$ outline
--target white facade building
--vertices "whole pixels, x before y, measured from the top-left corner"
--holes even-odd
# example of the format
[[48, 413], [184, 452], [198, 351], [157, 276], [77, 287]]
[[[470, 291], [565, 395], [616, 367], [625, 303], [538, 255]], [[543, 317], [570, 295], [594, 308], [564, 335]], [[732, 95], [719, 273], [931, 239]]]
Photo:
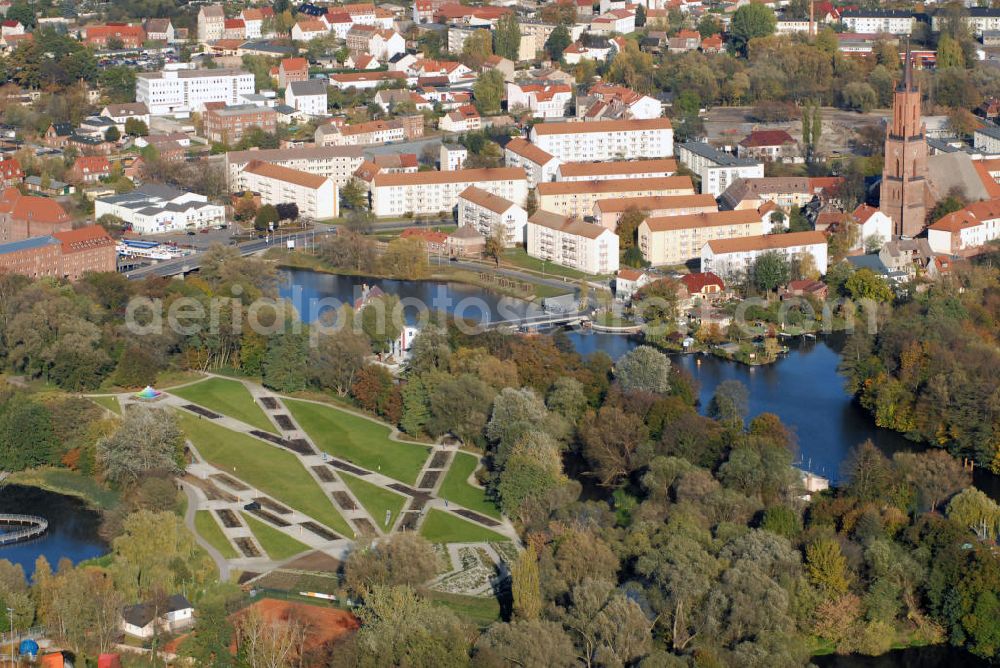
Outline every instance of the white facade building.
[[227, 179], [231, 189], [238, 179], [239, 173], [252, 161], [256, 160], [272, 163], [295, 170], [328, 177], [334, 180], [339, 187], [346, 185], [364, 161], [364, 157], [361, 148], [350, 146], [308, 146], [299, 148], [235, 151], [226, 154], [226, 169]]
[[339, 213], [338, 192], [336, 184], [331, 178], [299, 171], [270, 163], [252, 161], [241, 171], [237, 185], [240, 190], [251, 191], [260, 195], [262, 203], [273, 205], [293, 203], [297, 204], [301, 216], [317, 220], [325, 220], [337, 217]]
[[750, 274], [756, 259], [765, 253], [776, 252], [782, 255], [789, 261], [800, 261], [809, 253], [819, 274], [826, 274], [828, 266], [827, 247], [827, 238], [822, 232], [808, 231], [729, 239], [720, 239], [708, 241], [701, 250], [701, 272], [710, 271], [724, 278]]
[[522, 206], [526, 203], [528, 187], [524, 170], [519, 168], [493, 168], [489, 169], [466, 169], [451, 171], [433, 171], [403, 174], [379, 173], [374, 177], [372, 187], [372, 211], [377, 217], [435, 214], [452, 211], [458, 203], [459, 195], [472, 185]]
[[616, 273], [619, 268], [619, 239], [615, 233], [601, 226], [588, 223], [540, 209], [529, 218], [526, 229], [527, 244], [526, 248], [529, 256], [548, 261], [586, 273], [603, 275]]
[[914, 21], [913, 12], [905, 10], [856, 10], [843, 12], [842, 19], [850, 33], [873, 34], [886, 33], [894, 35], [909, 35], [912, 31]]
[[527, 212], [519, 205], [474, 186], [470, 186], [460, 194], [458, 204], [458, 226], [471, 226], [485, 238], [496, 236], [504, 241], [505, 248], [525, 243], [525, 229], [527, 222]]
[[673, 156], [673, 131], [669, 119], [665, 118], [642, 120], [619, 120], [607, 121], [542, 123], [534, 126], [530, 133], [531, 142], [543, 150], [564, 162], [571, 161], [584, 162], [669, 157]]
[[677, 144], [677, 153], [679, 161], [701, 177], [701, 192], [717, 197], [739, 178], [762, 178], [764, 174], [764, 163], [749, 159], [738, 158], [729, 153], [719, 150], [704, 142], [687, 142]]
[[536, 118], [561, 118], [565, 116], [567, 106], [573, 99], [573, 89], [567, 84], [526, 84], [520, 85], [509, 81], [506, 86], [508, 109], [523, 107], [531, 111]]
[[327, 89], [324, 81], [313, 79], [303, 81], [292, 81], [285, 90], [285, 101], [287, 105], [310, 116], [324, 116], [327, 111]]
[[937, 253], [951, 255], [982, 246], [1000, 237], [1000, 200], [994, 199], [975, 203], [943, 217], [928, 228], [928, 242], [931, 250]]
[[136, 75], [136, 101], [147, 105], [150, 115], [186, 114], [203, 111], [206, 102], [223, 102], [229, 105], [239, 104], [241, 96], [255, 93], [254, 75], [239, 69], [207, 69], [203, 70], [166, 70], [158, 72], [140, 73]]
[[454, 171], [462, 168], [468, 156], [468, 151], [464, 146], [457, 144], [442, 143], [439, 153], [439, 165], [441, 171]]
[[156, 184], [146, 184], [130, 192], [95, 199], [94, 218], [98, 220], [105, 215], [115, 216], [131, 226], [134, 232], [144, 235], [196, 229], [225, 225], [225, 207], [210, 203], [204, 196]]
[[584, 163], [578, 162], [566, 162], [559, 165], [556, 170], [556, 181], [563, 182], [616, 180], [630, 179], [661, 178], [675, 175], [677, 170], [677, 161], [671, 158], [659, 159]]
[[535, 187], [540, 183], [554, 181], [557, 169], [561, 163], [555, 157], [533, 144], [522, 138], [514, 138], [508, 142], [504, 148], [504, 164], [508, 167], [519, 167], [525, 170], [530, 187]]

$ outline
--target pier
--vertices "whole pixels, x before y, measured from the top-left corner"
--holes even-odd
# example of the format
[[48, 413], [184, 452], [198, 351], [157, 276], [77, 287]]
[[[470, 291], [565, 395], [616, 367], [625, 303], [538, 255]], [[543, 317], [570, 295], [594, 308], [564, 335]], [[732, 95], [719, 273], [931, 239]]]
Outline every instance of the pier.
[[39, 516], [12, 514], [0, 514], [0, 526], [20, 526], [24, 528], [0, 534], [0, 546], [33, 539], [45, 533], [48, 527], [48, 520]]

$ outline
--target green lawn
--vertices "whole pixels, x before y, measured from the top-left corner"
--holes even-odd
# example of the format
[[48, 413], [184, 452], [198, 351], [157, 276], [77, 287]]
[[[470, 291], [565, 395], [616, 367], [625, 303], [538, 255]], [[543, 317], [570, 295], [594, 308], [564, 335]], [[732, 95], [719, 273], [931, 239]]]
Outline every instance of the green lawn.
[[117, 396], [97, 396], [93, 397], [89, 397], [93, 402], [108, 410], [120, 415], [121, 413], [121, 407]]
[[386, 425], [375, 422], [329, 406], [294, 400], [285, 400], [285, 404], [301, 427], [306, 431], [318, 447], [332, 455], [373, 471], [378, 471], [388, 476], [409, 484], [415, 484], [418, 475], [429, 454], [429, 447], [389, 440], [390, 428]]
[[246, 513], [242, 513], [244, 519], [262, 547], [272, 560], [281, 561], [311, 549], [308, 545], [302, 543], [283, 532], [274, 528]]
[[83, 500], [90, 506], [100, 509], [111, 509], [119, 503], [119, 495], [117, 491], [105, 488], [92, 477], [65, 468], [47, 467], [34, 468], [13, 473], [7, 479], [5, 483], [36, 487], [60, 494], [77, 497]]
[[199, 535], [220, 552], [222, 556], [228, 559], [235, 558], [239, 556], [235, 548], [226, 537], [220, 525], [212, 515], [211, 511], [205, 510], [195, 512], [195, 526]]
[[500, 620], [500, 606], [498, 600], [494, 597], [478, 597], [453, 594], [428, 589], [427, 596], [434, 604], [451, 609], [461, 617], [470, 621], [482, 628]]
[[467, 453], [456, 452], [453, 462], [447, 474], [440, 487], [438, 495], [443, 498], [472, 510], [500, 519], [501, 514], [495, 505], [486, 495], [484, 490], [471, 485], [466, 481], [478, 465], [478, 457]]
[[218, 378], [212, 378], [171, 392], [175, 395], [193, 403], [236, 419], [261, 430], [277, 434], [277, 430], [254, 400], [247, 388], [240, 381]]
[[433, 543], [501, 542], [509, 539], [488, 529], [464, 520], [449, 513], [436, 509], [431, 509], [420, 529], [420, 534]]
[[549, 276], [555, 276], [573, 279], [580, 279], [593, 280], [595, 276], [588, 274], [548, 261], [529, 256], [524, 248], [513, 248], [506, 251], [503, 256], [502, 262], [521, 268], [542, 273]]
[[294, 455], [247, 435], [232, 431], [205, 420], [178, 411], [182, 428], [203, 458], [213, 465], [271, 496], [278, 501], [308, 515], [349, 539], [355, 533]]
[[389, 528], [399, 516], [406, 502], [406, 498], [401, 495], [365, 481], [355, 476], [342, 472], [338, 472], [339, 475], [364, 508], [372, 517], [381, 529], [386, 530], [385, 517], [387, 510], [391, 512]]

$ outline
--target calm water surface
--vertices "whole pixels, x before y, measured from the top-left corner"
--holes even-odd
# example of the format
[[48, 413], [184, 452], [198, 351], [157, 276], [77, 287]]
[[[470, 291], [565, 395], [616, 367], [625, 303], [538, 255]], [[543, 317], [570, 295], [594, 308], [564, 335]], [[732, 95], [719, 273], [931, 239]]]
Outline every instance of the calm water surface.
[[101, 556], [108, 552], [108, 546], [98, 535], [101, 522], [100, 515], [78, 499], [35, 488], [15, 485], [0, 486], [0, 513], [27, 514], [45, 517], [49, 521], [48, 531], [40, 537], [31, 541], [0, 547], [0, 559], [5, 559], [22, 566], [27, 576], [31, 577], [37, 557], [44, 554], [54, 571], [60, 559], [67, 558], [74, 563]]

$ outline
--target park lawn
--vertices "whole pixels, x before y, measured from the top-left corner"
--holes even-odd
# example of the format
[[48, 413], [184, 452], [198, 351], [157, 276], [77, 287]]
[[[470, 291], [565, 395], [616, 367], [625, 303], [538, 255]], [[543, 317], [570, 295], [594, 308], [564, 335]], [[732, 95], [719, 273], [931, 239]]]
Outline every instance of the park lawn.
[[172, 391], [171, 393], [193, 403], [241, 421], [258, 429], [273, 433], [278, 433], [275, 427], [270, 421], [244, 385], [238, 381], [219, 378], [211, 378], [204, 381]]
[[497, 621], [501, 621], [501, 611], [499, 601], [494, 597], [479, 597], [448, 593], [428, 589], [427, 596], [433, 604], [450, 609], [461, 617], [477, 624], [480, 628], [484, 628]]
[[211, 511], [205, 510], [200, 510], [195, 513], [195, 527], [199, 535], [222, 554], [223, 558], [230, 559], [236, 558], [239, 556], [235, 548], [226, 537], [221, 527], [212, 515]]
[[427, 446], [390, 440], [390, 429], [387, 425], [370, 420], [330, 406], [294, 400], [285, 400], [285, 404], [295, 419], [320, 449], [332, 455], [372, 471], [376, 471], [411, 485], [416, 483], [416, 479], [428, 456], [430, 450]]
[[203, 458], [211, 464], [256, 488], [278, 501], [306, 514], [347, 538], [352, 538], [355, 533], [294, 455], [248, 435], [232, 431], [204, 419], [200, 419], [178, 411], [181, 427]]
[[[374, 520], [383, 530], [387, 530], [399, 516], [405, 504], [407, 499], [401, 495], [363, 480], [355, 476], [339, 471], [338, 474], [357, 499]], [[386, 510], [392, 512], [388, 528], [385, 523]]]
[[438, 496], [460, 505], [471, 510], [496, 518], [500, 518], [501, 514], [494, 503], [487, 496], [484, 490], [471, 485], [466, 481], [478, 465], [478, 457], [467, 453], [456, 452], [454, 459], [439, 489]]
[[89, 397], [90, 400], [104, 408], [113, 412], [119, 415], [121, 414], [121, 406], [117, 396], [95, 396]]
[[441, 510], [431, 509], [428, 514], [420, 529], [420, 534], [433, 543], [503, 542], [508, 540], [506, 537]]
[[246, 513], [242, 513], [244, 519], [261, 546], [273, 561], [281, 561], [311, 549], [310, 547], [289, 536], [285, 533], [274, 528]]
[[506, 251], [502, 258], [502, 262], [521, 268], [541, 273], [545, 275], [584, 280], [592, 280], [596, 277], [549, 261], [547, 262], [537, 258], [529, 256], [523, 248], [513, 248]]

